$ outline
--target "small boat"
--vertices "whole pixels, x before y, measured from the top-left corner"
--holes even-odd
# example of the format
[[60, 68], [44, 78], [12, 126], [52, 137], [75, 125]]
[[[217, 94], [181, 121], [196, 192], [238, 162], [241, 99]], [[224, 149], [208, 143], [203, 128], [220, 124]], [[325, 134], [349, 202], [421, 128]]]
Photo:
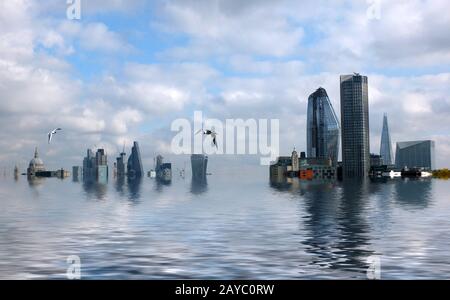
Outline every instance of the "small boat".
[[431, 177], [432, 175], [432, 173], [430, 172], [422, 171], [421, 173], [421, 177]]
[[402, 176], [401, 172], [397, 172], [393, 170], [389, 171], [391, 172], [384, 172], [381, 174], [385, 177], [395, 178], [396, 177], [400, 177]]

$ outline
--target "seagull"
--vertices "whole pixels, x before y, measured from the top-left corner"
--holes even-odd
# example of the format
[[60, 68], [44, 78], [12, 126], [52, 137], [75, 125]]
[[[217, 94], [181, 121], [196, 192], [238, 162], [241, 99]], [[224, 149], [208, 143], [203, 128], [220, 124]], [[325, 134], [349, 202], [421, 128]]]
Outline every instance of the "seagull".
[[57, 133], [57, 131], [62, 130], [61, 128], [57, 128], [48, 133], [48, 143], [49, 145], [52, 139], [53, 135]]
[[203, 133], [203, 135], [210, 135], [212, 137], [212, 141], [213, 143], [216, 147], [218, 150], [218, 146], [216, 140], [217, 133], [213, 130], [215, 129], [213, 128], [210, 130], [203, 130], [203, 128], [201, 129], [200, 130], [196, 132], [196, 134]]

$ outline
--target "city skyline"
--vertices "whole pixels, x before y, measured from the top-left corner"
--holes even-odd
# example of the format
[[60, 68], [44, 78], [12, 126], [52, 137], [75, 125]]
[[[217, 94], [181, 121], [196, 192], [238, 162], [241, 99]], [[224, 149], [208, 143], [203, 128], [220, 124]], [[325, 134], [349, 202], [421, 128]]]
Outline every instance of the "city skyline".
[[[0, 14], [2, 43], [0, 49], [0, 96], [5, 100], [0, 102], [1, 125], [4, 129], [1, 134], [0, 167], [12, 170], [16, 163], [23, 171], [29, 162], [29, 153], [37, 146], [48, 167], [54, 169], [80, 164], [85, 148], [103, 148], [114, 157], [120, 153], [124, 144], [131, 145], [134, 140], [141, 141], [143, 166], [150, 166], [156, 153], [161, 153], [170, 159], [171, 121], [179, 117], [191, 117], [193, 110], [202, 110], [209, 118], [280, 118], [280, 153], [289, 153], [293, 144], [298, 149], [307, 150], [306, 139], [307, 96], [320, 85], [326, 88], [331, 103], [340, 116], [339, 75], [359, 72], [369, 77], [370, 134], [370, 152], [379, 153], [382, 128], [381, 118], [385, 111], [389, 114], [391, 139], [394, 144], [398, 141], [430, 139], [436, 141], [436, 168], [450, 166], [449, 111], [450, 75], [448, 71], [450, 46], [439, 41], [445, 40], [450, 21], [440, 15], [446, 8], [446, 2], [437, 0], [430, 4], [414, 1], [383, 5], [379, 20], [367, 17], [367, 3], [350, 3], [346, 6], [334, 2], [323, 8], [313, 1], [283, 1], [279, 3], [261, 2], [213, 1], [209, 2], [175, 1], [144, 3], [140, 1], [116, 1], [105, 6], [98, 1], [83, 2], [80, 20], [69, 20], [66, 16], [67, 4], [63, 1], [16, 1], [4, 2]], [[46, 137], [47, 131], [59, 126], [65, 130], [48, 146]], [[228, 164], [234, 160], [256, 162], [259, 158], [223, 157], [219, 163]], [[414, 31], [395, 30], [405, 25]], [[331, 16], [344, 16], [342, 22]], [[419, 46], [429, 44], [427, 50]], [[233, 34], [238, 29], [242, 35]]]

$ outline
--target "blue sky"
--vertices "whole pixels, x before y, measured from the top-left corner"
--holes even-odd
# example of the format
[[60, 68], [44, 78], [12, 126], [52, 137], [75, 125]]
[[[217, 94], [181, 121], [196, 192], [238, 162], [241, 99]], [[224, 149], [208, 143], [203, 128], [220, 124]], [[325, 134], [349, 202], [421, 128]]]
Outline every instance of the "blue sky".
[[[139, 0], [81, 1], [81, 20], [69, 20], [66, 16], [67, 3], [62, 0], [39, 1], [15, 0], [0, 2], [0, 104], [1, 126], [6, 129], [1, 133], [0, 167], [10, 167], [15, 164], [25, 168], [37, 145], [48, 167], [70, 166], [80, 163], [86, 148], [101, 145], [113, 158], [125, 142], [128, 149], [134, 140], [140, 141], [146, 165], [150, 165], [156, 152], [170, 157], [170, 142], [175, 133], [170, 131], [170, 124], [176, 118], [193, 118], [193, 110], [203, 110], [210, 118], [280, 118], [281, 132], [280, 138], [282, 155], [294, 148], [306, 149], [306, 103], [308, 96], [320, 86], [325, 87], [339, 118], [339, 74], [359, 72], [369, 77], [369, 93], [371, 136], [371, 152], [378, 153], [383, 113], [389, 114], [392, 142], [419, 139], [436, 140], [437, 167], [450, 166], [450, 71], [450, 40], [448, 36], [450, 17], [446, 0], [347, 1], [279, 1], [257, 0], [245, 1], [229, 0], [195, 1], [191, 0], [145, 1]], [[50, 147], [46, 143], [46, 132], [55, 127], [64, 127], [63, 132]], [[379, 15], [369, 15], [368, 9], [379, 8]]]

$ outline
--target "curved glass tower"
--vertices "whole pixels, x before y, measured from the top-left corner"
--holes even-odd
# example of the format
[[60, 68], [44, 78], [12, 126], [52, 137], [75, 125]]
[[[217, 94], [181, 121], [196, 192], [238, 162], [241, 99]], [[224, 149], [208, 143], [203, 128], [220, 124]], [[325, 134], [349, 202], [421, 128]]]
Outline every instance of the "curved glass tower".
[[307, 156], [313, 158], [321, 158], [330, 159], [333, 165], [337, 165], [339, 146], [339, 133], [340, 129], [338, 120], [327, 94], [325, 88], [320, 88], [308, 97], [307, 126]]
[[393, 154], [391, 141], [388, 124], [387, 116], [388, 115], [384, 114], [383, 121], [383, 125], [381, 139], [380, 150], [380, 154], [383, 160], [383, 164], [386, 165], [392, 165], [393, 163]]

